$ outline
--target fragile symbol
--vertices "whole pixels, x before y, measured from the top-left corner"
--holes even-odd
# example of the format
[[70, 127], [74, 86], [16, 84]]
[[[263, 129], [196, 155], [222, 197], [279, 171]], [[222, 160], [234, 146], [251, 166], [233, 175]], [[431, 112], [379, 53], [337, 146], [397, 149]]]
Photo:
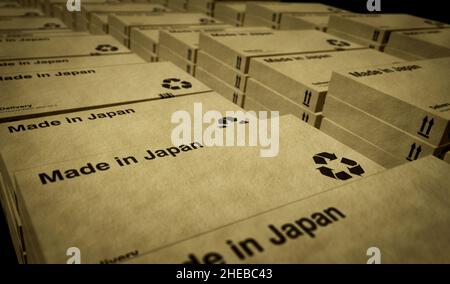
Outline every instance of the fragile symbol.
[[98, 51], [103, 52], [109, 52], [109, 51], [113, 52], [118, 50], [119, 49], [115, 46], [114, 46], [107, 44], [100, 44], [102, 45], [98, 45], [95, 49]]
[[[413, 143], [410, 148], [409, 155], [408, 153], [407, 160], [410, 161], [417, 160], [422, 150], [421, 146], [419, 144], [418, 148], [417, 145], [414, 143]], [[415, 156], [414, 154], [415, 152]]]
[[[420, 129], [418, 132], [418, 134], [426, 138], [429, 138], [429, 135], [434, 124], [434, 120], [432, 117], [429, 121], [428, 118], [428, 116], [425, 116], [422, 121], [422, 124]], [[426, 128], [427, 124], [429, 126]]]
[[163, 80], [162, 87], [173, 90], [178, 90], [182, 88], [184, 89], [188, 89], [192, 87], [192, 85], [190, 82], [186, 81], [181, 81], [180, 79], [176, 78], [171, 78]]
[[360, 176], [366, 172], [364, 170], [357, 162], [347, 158], [341, 158], [340, 163], [347, 166], [348, 172], [344, 171], [340, 171], [335, 173], [333, 169], [326, 166], [328, 164], [327, 160], [332, 161], [338, 159], [336, 155], [333, 153], [322, 152], [313, 156], [314, 162], [318, 165], [322, 165], [321, 167], [317, 168], [321, 174], [329, 177], [335, 179], [343, 180], [347, 180], [352, 178], [351, 174], [355, 175]]
[[327, 42], [332, 45], [340, 47], [350, 46], [350, 43], [349, 43], [345, 41], [334, 39], [328, 39]]
[[310, 106], [310, 101], [312, 93], [311, 91], [306, 90], [305, 93], [304, 97], [303, 104], [304, 105], [308, 107]]

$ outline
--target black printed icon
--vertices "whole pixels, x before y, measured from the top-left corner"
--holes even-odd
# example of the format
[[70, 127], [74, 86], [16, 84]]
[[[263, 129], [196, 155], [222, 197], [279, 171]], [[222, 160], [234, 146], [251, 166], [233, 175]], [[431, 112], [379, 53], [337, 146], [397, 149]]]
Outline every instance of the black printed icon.
[[366, 172], [364, 170], [357, 162], [347, 158], [341, 158], [340, 163], [346, 166], [348, 171], [343, 171], [335, 172], [333, 168], [328, 167], [328, 163], [332, 161], [339, 159], [334, 153], [323, 152], [313, 156], [313, 159], [316, 165], [322, 165], [316, 169], [318, 169], [322, 175], [335, 179], [344, 180], [352, 179], [352, 175], [360, 176]]
[[304, 96], [303, 105], [304, 105], [308, 107], [310, 106], [310, 102], [312, 94], [312, 92], [308, 90], [306, 90], [304, 94]]
[[307, 123], [309, 120], [309, 114], [305, 113], [303, 113], [302, 118], [303, 121]]
[[47, 23], [42, 26], [46, 29], [57, 28], [61, 27], [60, 26], [60, 25], [55, 23]]
[[160, 98], [165, 99], [169, 98], [174, 97], [174, 95], [170, 93], [163, 93], [159, 94]]
[[39, 16], [39, 14], [35, 12], [28, 12], [24, 14], [24, 16], [29, 17], [34, 17]]
[[410, 147], [410, 149], [407, 157], [405, 158], [409, 161], [413, 161], [418, 159], [420, 154], [422, 150], [421, 146], [419, 145], [418, 147], [414, 142]]
[[339, 47], [346, 47], [351, 45], [351, 44], [345, 41], [334, 39], [328, 39], [327, 42], [331, 45]]
[[429, 135], [434, 124], [434, 119], [432, 118], [429, 120], [428, 116], [425, 116], [422, 121], [421, 127], [417, 133], [422, 136], [426, 138], [429, 138]]
[[229, 125], [233, 123], [237, 123], [244, 124], [250, 123], [246, 120], [242, 120], [238, 122], [238, 119], [234, 117], [222, 117], [219, 121], [219, 128], [225, 128]]
[[118, 50], [118, 47], [108, 44], [100, 44], [102, 45], [99, 45], [94, 49], [101, 52], [114, 52]]
[[163, 80], [162, 87], [173, 90], [188, 89], [192, 87], [192, 85], [191, 83], [187, 81], [183, 81], [177, 78], [169, 78]]
[[213, 23], [217, 22], [213, 19], [209, 18], [200, 18], [199, 20], [201, 24], [206, 24]]

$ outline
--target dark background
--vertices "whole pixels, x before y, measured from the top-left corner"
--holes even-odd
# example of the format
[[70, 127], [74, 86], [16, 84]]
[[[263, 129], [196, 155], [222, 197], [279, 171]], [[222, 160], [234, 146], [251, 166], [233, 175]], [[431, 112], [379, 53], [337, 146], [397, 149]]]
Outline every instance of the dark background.
[[[450, 10], [446, 6], [447, 1], [443, 0], [381, 0], [381, 13], [406, 13], [443, 22], [449, 23], [449, 15]], [[13, 249], [11, 240], [9, 236], [9, 232], [2, 210], [0, 213], [0, 263], [17, 263], [16, 257]], [[282, 2], [315, 2], [322, 3], [354, 12], [367, 13], [366, 4], [368, 0], [318, 0], [316, 1], [312, 0], [304, 1], [286, 0]]]

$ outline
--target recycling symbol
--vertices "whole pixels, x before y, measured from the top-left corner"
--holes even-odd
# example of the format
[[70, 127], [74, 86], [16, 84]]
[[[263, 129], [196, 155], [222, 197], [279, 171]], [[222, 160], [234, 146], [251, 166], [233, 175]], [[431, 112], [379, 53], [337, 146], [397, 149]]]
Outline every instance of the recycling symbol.
[[351, 44], [345, 41], [334, 39], [328, 39], [327, 42], [332, 45], [340, 47], [344, 47], [352, 45]]
[[103, 52], [109, 52], [109, 51], [113, 52], [118, 50], [119, 49], [115, 46], [114, 46], [107, 44], [100, 44], [102, 45], [98, 45], [95, 49], [98, 51]]
[[341, 158], [340, 163], [346, 167], [348, 171], [341, 171], [335, 172], [335, 170], [329, 167], [328, 168], [328, 163], [332, 161], [339, 159], [334, 153], [323, 152], [313, 156], [313, 159], [316, 165], [321, 165], [317, 168], [322, 175], [335, 179], [344, 180], [352, 179], [352, 175], [360, 176], [366, 172], [364, 170], [357, 162], [347, 158]]
[[163, 80], [162, 87], [166, 88], [167, 89], [175, 90], [184, 89], [188, 89], [192, 87], [192, 85], [191, 83], [187, 81], [183, 81], [177, 78], [171, 78]]
[[47, 23], [42, 27], [46, 28], [50, 28], [48, 29], [53, 28], [59, 28], [60, 26], [59, 24], [53, 23]]

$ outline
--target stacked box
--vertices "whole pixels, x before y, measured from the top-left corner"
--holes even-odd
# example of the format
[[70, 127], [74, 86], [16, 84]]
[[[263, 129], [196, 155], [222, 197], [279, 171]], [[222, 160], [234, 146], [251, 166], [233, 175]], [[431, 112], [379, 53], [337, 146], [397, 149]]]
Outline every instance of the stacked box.
[[161, 31], [159, 38], [159, 60], [168, 60], [173, 62], [181, 68], [186, 70], [186, 71], [194, 76], [197, 62], [197, 55], [199, 51], [199, 40], [201, 31], [209, 33], [216, 32], [238, 32], [261, 31], [270, 31], [266, 28], [235, 28], [229, 25], [216, 25], [209, 27], [194, 27], [182, 29], [170, 29]]
[[[450, 166], [432, 156], [423, 159], [318, 194], [313, 197], [296, 201], [290, 204], [247, 219], [239, 221], [173, 244], [127, 260], [126, 263], [180, 263], [187, 264], [212, 263], [243, 264], [266, 263], [286, 264], [313, 263], [345, 263], [349, 264], [366, 263], [369, 256], [364, 253], [370, 248], [381, 249], [381, 263], [387, 264], [408, 263], [448, 263], [450, 248], [447, 238], [449, 231], [449, 184], [448, 174]], [[322, 217], [324, 222], [313, 222]], [[237, 253], [229, 247], [239, 248]], [[240, 249], [243, 243], [248, 250]]]
[[329, 19], [329, 14], [287, 14], [282, 17], [279, 28], [281, 30], [290, 30], [315, 29], [321, 31], [326, 32], [327, 30]]
[[91, 18], [92, 13], [101, 14], [106, 14], [104, 15], [119, 13], [138, 13], [165, 12], [169, 12], [170, 10], [163, 6], [158, 4], [136, 3], [109, 3], [107, 4], [83, 4], [81, 8], [81, 18], [74, 16], [74, 13], [67, 12], [65, 16], [74, 17], [74, 28], [77, 30], [89, 30]]
[[4, 8], [0, 7], [0, 17], [17, 17], [21, 16], [26, 17], [30, 17], [43, 16], [44, 14], [39, 9], [33, 8]]
[[[154, 30], [163, 27], [167, 27], [180, 26], [180, 27], [192, 25], [203, 25], [224, 24], [219, 21], [200, 13], [170, 13], [166, 14], [162, 13], [153, 13], [155, 14], [143, 15], [109, 15], [108, 21], [109, 25], [109, 33], [122, 42], [126, 43], [129, 48], [132, 42], [136, 41], [132, 37], [132, 29]], [[135, 42], [147, 49], [149, 49], [141, 43]]]
[[[66, 115], [51, 116], [51, 121], [60, 121], [62, 125], [14, 134], [8, 132], [9, 123], [1, 128], [7, 140], [1, 142], [2, 172], [7, 194], [17, 197], [17, 210], [22, 220], [23, 236], [30, 263], [59, 263], [68, 260], [65, 254], [68, 242], [82, 250], [82, 263], [110, 263], [119, 254], [140, 255], [157, 248], [267, 211], [330, 189], [381, 172], [383, 168], [349, 148], [311, 127], [298, 123], [296, 117], [288, 116], [279, 118], [280, 143], [278, 155], [272, 158], [260, 158], [260, 147], [230, 147], [210, 146], [194, 137], [182, 145], [172, 143], [171, 134], [175, 126], [171, 121], [173, 112], [182, 110], [193, 117], [196, 103], [201, 103], [204, 111], [215, 111], [224, 116], [230, 111], [242, 110], [211, 92], [157, 102], [146, 102], [75, 113], [71, 116], [83, 119], [93, 118], [89, 123], [66, 123]], [[183, 208], [191, 208], [183, 213], [183, 223], [178, 223], [176, 231], [166, 225], [180, 219], [178, 202], [183, 202]], [[72, 211], [80, 199], [89, 210]], [[80, 176], [67, 177], [68, 171], [72, 167], [80, 170]], [[209, 125], [217, 128], [226, 135], [226, 130], [216, 120]], [[34, 119], [21, 122], [27, 125], [40, 123], [41, 120]], [[112, 214], [113, 208], [128, 208], [120, 214]], [[56, 177], [54, 182], [45, 178], [44, 173]], [[103, 119], [100, 115], [114, 113], [114, 117]], [[42, 201], [48, 205], [35, 212]], [[32, 184], [37, 195], [30, 196]], [[63, 175], [62, 180], [57, 179], [59, 169]], [[215, 175], [208, 179], [201, 178], [211, 173]], [[328, 176], [328, 167], [336, 177]], [[54, 233], [53, 226], [57, 226], [60, 233]], [[48, 247], [46, 240], [51, 241], [52, 248]], [[121, 157], [127, 157], [125, 163], [120, 161]], [[251, 124], [243, 124], [247, 131]], [[64, 211], [71, 210], [70, 218]], [[151, 174], [158, 171], [158, 178]], [[73, 237], [66, 238], [69, 231]], [[113, 237], [105, 238], [102, 233]], [[46, 214], [46, 221], [40, 218]], [[58, 253], [64, 247], [63, 254]]]
[[[59, 68], [51, 71], [41, 72], [22, 71], [18, 73], [1, 74], [0, 87], [2, 96], [0, 109], [3, 132], [12, 138], [22, 136], [22, 132], [34, 129], [44, 129], [48, 127], [60, 126], [52, 115], [59, 114], [60, 123], [65, 124], [79, 123], [82, 119], [71, 113], [77, 110], [86, 110], [90, 109], [89, 113], [96, 113], [95, 117], [84, 117], [84, 124], [95, 119], [111, 119], [121, 115], [133, 113], [127, 105], [134, 102], [151, 101], [165, 98], [209, 92], [209, 88], [200, 83], [171, 63], [159, 63], [155, 64], [136, 64], [116, 66], [82, 68], [75, 66], [64, 69]], [[19, 214], [14, 206], [17, 196], [2, 192], [2, 203], [8, 210], [7, 215], [11, 225], [10, 229], [13, 235], [20, 235], [23, 230]], [[93, 109], [112, 105], [117, 111], [102, 113]], [[16, 251], [21, 252], [23, 239], [15, 239]], [[19, 121], [30, 117], [35, 117], [35, 125]], [[11, 141], [1, 138], [2, 147], [11, 145]], [[11, 181], [2, 180], [5, 188], [11, 187]], [[55, 141], [57, 135], [48, 137]], [[33, 143], [37, 141], [30, 138], [29, 142]], [[17, 254], [20, 260], [23, 254]], [[49, 160], [41, 159], [45, 163]], [[51, 91], [47, 86], [52, 86]], [[79, 155], [74, 153], [74, 158]], [[175, 89], [176, 85], [181, 88]], [[36, 133], [40, 131], [30, 131]]]
[[186, 12], [188, 7], [189, 0], [167, 0], [167, 7], [175, 11], [180, 12]]
[[248, 2], [245, 14], [245, 18], [244, 25], [251, 25], [266, 26], [275, 29], [280, 29], [280, 25], [285, 15], [290, 14], [300, 14], [298, 15], [307, 14], [329, 14], [342, 12], [344, 11], [327, 5], [315, 3], [282, 3], [272, 2], [268, 3], [260, 2]]
[[[235, 32], [226, 32], [204, 33], [200, 34], [200, 47], [201, 51], [198, 53], [196, 75], [201, 80], [208, 80], [209, 86], [216, 90], [215, 87], [220, 86], [221, 90], [220, 94], [232, 99], [236, 103], [245, 108], [244, 102], [244, 98], [246, 91], [247, 80], [251, 71], [254, 58], [270, 56], [342, 50], [359, 49], [364, 47], [350, 42], [344, 41], [337, 37], [331, 36], [321, 32], [312, 30], [290, 31], [276, 31], [267, 29], [263, 31], [238, 31], [237, 27]], [[208, 79], [200, 77], [200, 74], [207, 74]]]
[[56, 31], [60, 30], [69, 31], [71, 30], [60, 20], [55, 18], [45, 17], [5, 17], [0, 19], [0, 33], [13, 33], [19, 31], [36, 31], [47, 30]]
[[[362, 68], [357, 68], [335, 71], [332, 77], [323, 111], [323, 115], [333, 123], [362, 138], [392, 155], [405, 162], [414, 160], [429, 155], [434, 155], [442, 159], [450, 147], [450, 105], [448, 93], [450, 82], [446, 79], [450, 70], [450, 57], [439, 59], [434, 59]], [[341, 139], [342, 143], [347, 143], [347, 139]]]
[[[271, 110], [278, 111], [282, 114], [290, 113], [315, 127], [319, 128], [323, 117], [322, 112], [323, 108], [326, 103], [326, 96], [331, 77], [334, 70], [362, 67], [403, 62], [401, 59], [370, 49], [356, 49], [352, 50], [324, 52], [304, 53], [288, 55], [263, 57], [252, 59], [245, 94], [245, 101], [250, 98]], [[393, 166], [389, 159], [387, 162], [377, 156], [365, 155], [383, 166]], [[252, 110], [246, 106], [246, 110]]]
[[404, 14], [334, 14], [330, 16], [328, 28], [328, 32], [342, 37], [347, 36], [349, 40], [352, 40], [361, 44], [369, 46], [381, 50], [388, 44], [392, 32], [399, 31], [406, 31], [430, 29], [442, 28], [446, 28], [450, 27], [449, 25], [426, 19]]
[[75, 38], [71, 35], [59, 36], [47, 36], [24, 37], [2, 42], [0, 44], [5, 53], [5, 54], [0, 55], [0, 61], [11, 60], [49, 58], [69, 57], [78, 56], [93, 56], [130, 53], [130, 50], [123, 46], [115, 39], [108, 35], [100, 35], [96, 36], [88, 35], [82, 35], [76, 36], [76, 44], [66, 45]]
[[246, 2], [216, 2], [214, 10], [214, 17], [226, 23], [236, 26], [243, 26], [245, 17], [246, 6]]
[[425, 30], [413, 31], [395, 32], [391, 33], [390, 39], [385, 49], [386, 52], [408, 60], [417, 60], [431, 58], [447, 57], [450, 56], [450, 29], [441, 29]]

